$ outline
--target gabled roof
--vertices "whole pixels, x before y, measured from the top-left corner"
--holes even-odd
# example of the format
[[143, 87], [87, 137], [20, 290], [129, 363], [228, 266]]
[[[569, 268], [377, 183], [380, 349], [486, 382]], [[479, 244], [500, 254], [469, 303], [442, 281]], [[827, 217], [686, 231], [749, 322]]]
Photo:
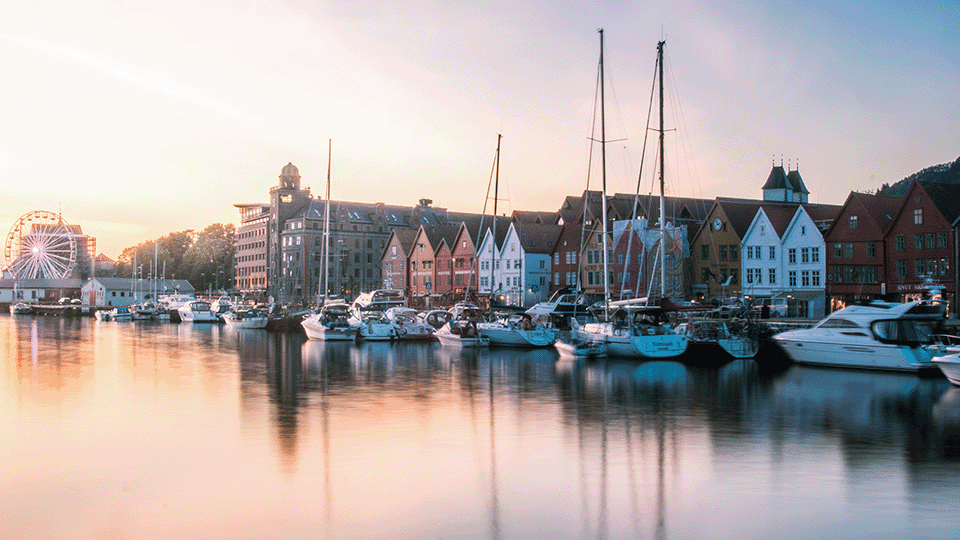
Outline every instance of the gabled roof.
[[[411, 252], [415, 239], [420, 229], [395, 228], [391, 232], [391, 238], [384, 244], [384, 251], [392, 242], [395, 237], [403, 252], [404, 256], [409, 256]], [[381, 260], [385, 254], [385, 250], [381, 255]]]
[[511, 218], [515, 221], [525, 223], [552, 224], [556, 224], [560, 218], [560, 212], [525, 211], [514, 211]]
[[551, 224], [518, 224], [517, 230], [522, 249], [527, 253], [550, 254], [554, 251], [558, 240], [563, 230], [563, 226]]
[[761, 208], [774, 229], [775, 233], [779, 238], [783, 238], [784, 233], [796, 214], [799, 205], [777, 205], [763, 204]]
[[762, 188], [763, 190], [772, 189], [792, 189], [792, 185], [788, 182], [786, 174], [782, 166], [774, 166], [771, 171], [766, 182], [765, 183]]
[[929, 196], [938, 209], [947, 221], [952, 224], [960, 217], [960, 184], [952, 184], [933, 182], [928, 182], [916, 181]]
[[460, 227], [458, 226], [451, 226], [446, 225], [442, 226], [430, 227], [422, 226], [421, 229], [435, 252], [442, 243], [446, 243], [450, 247], [455, 240]]
[[824, 237], [831, 235], [833, 229], [837, 224], [836, 218], [846, 209], [856, 204], [867, 210], [864, 218], [873, 221], [882, 235], [886, 234], [892, 227], [906, 198], [900, 197], [884, 196], [851, 191], [828, 230], [824, 232]]

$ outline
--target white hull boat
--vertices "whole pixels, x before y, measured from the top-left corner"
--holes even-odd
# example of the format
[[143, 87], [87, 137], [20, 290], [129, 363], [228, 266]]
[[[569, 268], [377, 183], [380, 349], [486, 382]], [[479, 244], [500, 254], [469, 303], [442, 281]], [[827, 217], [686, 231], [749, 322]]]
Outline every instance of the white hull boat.
[[394, 327], [398, 340], [405, 341], [425, 341], [434, 339], [435, 328], [419, 319], [416, 311], [410, 308], [397, 306], [389, 309], [385, 312], [387, 318]]
[[265, 329], [269, 319], [265, 313], [258, 313], [247, 311], [233, 311], [223, 314], [223, 321], [230, 327], [245, 329]]
[[354, 341], [356, 337], [356, 328], [348, 323], [349, 307], [345, 304], [329, 304], [322, 307], [320, 313], [307, 316], [301, 322], [308, 339], [327, 341]]
[[215, 313], [210, 310], [210, 303], [205, 301], [193, 301], [179, 308], [178, 312], [181, 322], [202, 323], [217, 323], [219, 320]]
[[477, 324], [481, 335], [489, 338], [491, 346], [515, 347], [524, 348], [539, 348], [552, 346], [556, 339], [555, 331], [542, 325], [535, 325], [528, 314], [511, 315], [505, 320]]
[[944, 319], [945, 303], [931, 301], [917, 301], [900, 304], [884, 302], [849, 306], [831, 314], [812, 328], [783, 332], [772, 337], [794, 363], [833, 367], [917, 372], [936, 367], [932, 360], [940, 350], [934, 343], [934, 336], [938, 334]]
[[28, 314], [32, 313], [32, 307], [27, 304], [22, 302], [18, 302], [18, 303], [11, 305], [9, 309], [11, 314], [14, 315]]
[[943, 356], [933, 358], [933, 361], [939, 368], [944, 375], [952, 384], [960, 386], [960, 352], [955, 352], [955, 353]]

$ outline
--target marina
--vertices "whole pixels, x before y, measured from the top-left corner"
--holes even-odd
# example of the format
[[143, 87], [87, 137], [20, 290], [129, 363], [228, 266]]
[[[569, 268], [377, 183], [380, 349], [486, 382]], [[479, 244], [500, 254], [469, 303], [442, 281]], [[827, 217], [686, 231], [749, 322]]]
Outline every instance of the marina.
[[437, 343], [343, 343], [309, 340], [302, 335], [206, 324], [108, 323], [88, 317], [0, 316], [0, 429], [9, 435], [0, 440], [3, 533], [24, 539], [96, 537], [163, 538], [204, 536], [210, 538], [745, 538], [954, 538], [960, 481], [954, 471], [960, 458], [960, 390], [942, 377], [769, 364], [762, 357], [703, 368], [676, 361], [560, 360], [554, 349], [450, 348]]

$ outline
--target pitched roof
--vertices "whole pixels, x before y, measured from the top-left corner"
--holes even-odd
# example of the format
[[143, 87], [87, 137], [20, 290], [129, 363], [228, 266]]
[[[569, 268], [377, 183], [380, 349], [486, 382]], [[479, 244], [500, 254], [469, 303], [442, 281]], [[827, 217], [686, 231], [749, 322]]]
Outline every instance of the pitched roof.
[[[408, 256], [411, 252], [415, 239], [418, 233], [419, 229], [396, 228], [392, 230], [391, 234], [397, 239], [405, 256]], [[390, 240], [385, 244], [384, 249], [390, 244]]]
[[798, 205], [779, 205], [763, 204], [761, 207], [771, 224], [778, 237], [782, 238], [787, 228], [795, 215], [797, 211]]
[[771, 171], [766, 182], [765, 183], [762, 188], [763, 190], [772, 189], [792, 189], [792, 185], [788, 182], [786, 174], [782, 166], [774, 166]]
[[788, 171], [787, 180], [792, 186], [793, 191], [798, 193], [809, 194], [809, 192], [803, 182], [801, 178], [798, 170]]
[[930, 197], [933, 202], [947, 221], [951, 224], [960, 217], [960, 184], [950, 184], [944, 183], [916, 181]]
[[512, 215], [513, 220], [520, 222], [527, 223], [552, 224], [556, 224], [560, 217], [560, 213], [558, 212], [530, 211], [514, 211]]
[[527, 253], [549, 254], [553, 253], [559, 238], [563, 230], [563, 226], [551, 224], [531, 224], [527, 223], [519, 225], [518, 230], [522, 249]]
[[850, 198], [860, 200], [866, 209], [870, 218], [874, 221], [884, 234], [892, 227], [902, 205], [905, 199], [904, 197], [893, 197], [876, 195], [863, 193], [851, 192]]

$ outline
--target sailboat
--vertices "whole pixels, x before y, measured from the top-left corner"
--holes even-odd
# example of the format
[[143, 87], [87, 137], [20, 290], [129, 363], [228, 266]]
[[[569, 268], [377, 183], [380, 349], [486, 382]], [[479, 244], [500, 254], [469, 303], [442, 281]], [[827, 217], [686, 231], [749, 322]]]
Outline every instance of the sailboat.
[[323, 291], [322, 302], [318, 293], [320, 308], [318, 313], [305, 316], [301, 324], [308, 338], [314, 340], [337, 341], [353, 341], [356, 337], [356, 328], [349, 324], [350, 308], [345, 302], [328, 302], [329, 260], [330, 193], [332, 148], [332, 140], [330, 140], [328, 150], [328, 170], [326, 190], [326, 199], [323, 252], [324, 267], [322, 279], [319, 284]]
[[536, 323], [531, 315], [526, 313], [517, 313], [504, 318], [494, 319], [493, 315], [495, 272], [500, 265], [493, 262], [497, 251], [496, 243], [498, 190], [499, 180], [500, 147], [502, 135], [498, 134], [498, 140], [492, 181], [494, 185], [493, 212], [493, 218], [491, 240], [490, 282], [490, 300], [488, 304], [488, 321], [476, 323], [481, 336], [488, 338], [491, 346], [530, 348], [547, 347], [553, 344], [556, 339], [554, 330], [543, 325]]
[[[687, 350], [688, 341], [662, 322], [663, 309], [643, 306], [633, 300], [611, 303], [609, 282], [610, 276], [609, 252], [608, 248], [609, 226], [607, 215], [605, 139], [605, 115], [603, 101], [604, 91], [603, 68], [603, 29], [600, 33], [600, 69], [601, 159], [603, 187], [602, 194], [604, 285], [604, 321], [574, 326], [574, 339], [590, 342], [603, 342], [607, 355], [639, 359], [677, 358]], [[658, 45], [658, 54], [660, 101], [660, 126], [659, 130], [660, 150], [660, 218], [662, 231], [665, 217], [663, 191], [664, 177], [663, 74], [663, 49], [665, 42], [661, 41]], [[661, 238], [660, 247], [662, 261], [666, 244]], [[665, 274], [661, 280], [661, 294], [665, 295]], [[616, 309], [611, 312], [611, 305]]]

